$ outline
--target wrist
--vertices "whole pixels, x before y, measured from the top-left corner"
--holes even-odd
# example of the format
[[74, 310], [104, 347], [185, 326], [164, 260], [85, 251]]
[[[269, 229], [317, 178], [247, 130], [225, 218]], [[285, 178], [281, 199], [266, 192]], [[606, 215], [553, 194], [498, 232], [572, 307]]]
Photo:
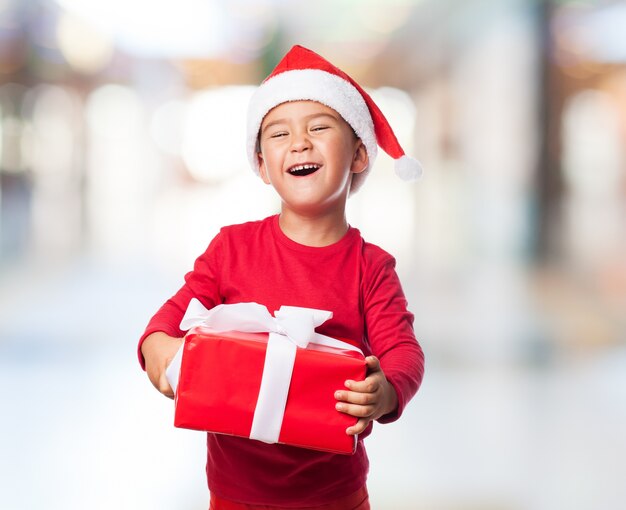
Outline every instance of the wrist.
[[393, 413], [397, 410], [399, 402], [395, 389], [391, 383], [387, 379], [385, 387], [386, 386], [385, 390], [386, 396], [385, 400], [386, 404], [382, 416]]

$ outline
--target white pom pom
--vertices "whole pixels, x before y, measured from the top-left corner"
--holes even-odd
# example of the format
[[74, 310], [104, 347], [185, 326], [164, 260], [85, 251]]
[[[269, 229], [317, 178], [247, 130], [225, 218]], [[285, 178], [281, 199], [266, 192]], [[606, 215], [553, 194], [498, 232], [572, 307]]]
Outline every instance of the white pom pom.
[[394, 169], [396, 173], [402, 180], [406, 181], [410, 181], [415, 180], [421, 176], [422, 172], [422, 168], [420, 164], [416, 159], [404, 155], [395, 161]]

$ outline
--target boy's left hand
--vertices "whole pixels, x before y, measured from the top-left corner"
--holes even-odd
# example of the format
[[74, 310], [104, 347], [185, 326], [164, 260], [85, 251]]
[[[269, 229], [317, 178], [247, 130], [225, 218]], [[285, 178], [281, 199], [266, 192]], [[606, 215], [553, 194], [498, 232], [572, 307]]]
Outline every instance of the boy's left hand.
[[378, 360], [375, 356], [369, 356], [365, 358], [367, 369], [367, 377], [362, 381], [347, 380], [345, 385], [348, 390], [339, 390], [334, 393], [337, 400], [336, 409], [349, 415], [359, 418], [356, 424], [346, 430], [346, 434], [353, 435], [362, 433], [371, 422], [395, 410], [398, 404], [397, 396], [393, 387], [387, 380]]

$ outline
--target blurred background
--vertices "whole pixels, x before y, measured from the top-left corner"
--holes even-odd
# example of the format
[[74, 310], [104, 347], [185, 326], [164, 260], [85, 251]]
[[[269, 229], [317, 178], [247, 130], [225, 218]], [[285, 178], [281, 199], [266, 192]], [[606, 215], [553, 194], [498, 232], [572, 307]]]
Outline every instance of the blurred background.
[[273, 192], [252, 174], [245, 159], [245, 109], [250, 93], [295, 42], [323, 54], [367, 88], [389, 118], [406, 150], [424, 163], [425, 176], [414, 185], [395, 178], [389, 157], [381, 153], [368, 183], [349, 202], [348, 218], [367, 238], [395, 255], [428, 364], [424, 384], [399, 423], [376, 427], [367, 444], [372, 462], [369, 486], [376, 510], [614, 510], [626, 508], [626, 55], [626, 1], [454, 0], [323, 0], [305, 3], [287, 0], [0, 0], [0, 484], [0, 507], [7, 510], [58, 509], [206, 510], [204, 434], [172, 428], [173, 405], [154, 390], [136, 361], [136, 343], [153, 311], [181, 285], [182, 277], [221, 225], [261, 218], [279, 210]]

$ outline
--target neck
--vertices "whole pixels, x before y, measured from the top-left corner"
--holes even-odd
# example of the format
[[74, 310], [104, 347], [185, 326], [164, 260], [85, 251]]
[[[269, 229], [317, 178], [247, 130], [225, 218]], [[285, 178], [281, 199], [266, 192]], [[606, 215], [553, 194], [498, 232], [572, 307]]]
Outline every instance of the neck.
[[296, 213], [290, 210], [283, 209], [279, 218], [279, 225], [284, 234], [292, 240], [300, 244], [315, 247], [324, 247], [335, 243], [341, 239], [346, 233], [348, 229], [348, 224], [343, 210], [322, 215], [308, 216]]

